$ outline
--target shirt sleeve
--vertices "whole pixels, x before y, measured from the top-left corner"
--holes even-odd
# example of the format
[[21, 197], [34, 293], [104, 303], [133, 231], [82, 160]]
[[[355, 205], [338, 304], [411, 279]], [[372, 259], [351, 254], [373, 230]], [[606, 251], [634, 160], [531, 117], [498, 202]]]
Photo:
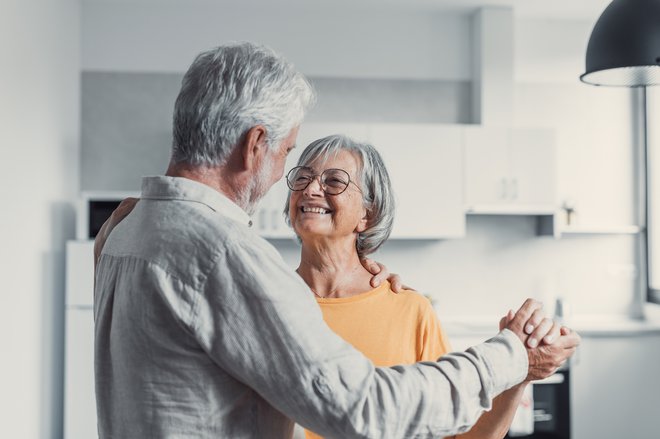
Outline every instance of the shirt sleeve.
[[522, 381], [527, 373], [527, 353], [516, 335], [506, 330], [487, 342], [461, 353], [444, 356], [440, 361], [376, 369], [369, 360], [331, 331], [323, 321], [321, 312], [307, 286], [284, 262], [272, 246], [259, 238], [259, 243], [228, 244], [226, 252], [220, 255], [195, 306], [195, 334], [202, 346], [219, 366], [257, 392], [274, 407], [306, 428], [327, 437], [437, 437], [465, 431], [475, 423], [483, 411], [490, 409], [492, 399], [504, 390]]
[[443, 355], [451, 351], [450, 342], [437, 317], [430, 302], [424, 298], [420, 315], [420, 322], [418, 330], [418, 344], [419, 348], [418, 361], [436, 361]]

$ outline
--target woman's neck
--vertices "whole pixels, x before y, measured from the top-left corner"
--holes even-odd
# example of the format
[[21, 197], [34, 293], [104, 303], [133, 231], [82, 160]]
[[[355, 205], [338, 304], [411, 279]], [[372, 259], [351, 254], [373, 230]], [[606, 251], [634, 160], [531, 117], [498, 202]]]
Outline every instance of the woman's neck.
[[303, 242], [301, 254], [301, 261], [297, 271], [298, 273], [318, 297], [336, 298], [353, 296], [371, 290], [370, 282], [372, 275], [362, 266], [353, 241], [339, 244], [335, 242], [331, 244], [322, 242], [308, 243]]

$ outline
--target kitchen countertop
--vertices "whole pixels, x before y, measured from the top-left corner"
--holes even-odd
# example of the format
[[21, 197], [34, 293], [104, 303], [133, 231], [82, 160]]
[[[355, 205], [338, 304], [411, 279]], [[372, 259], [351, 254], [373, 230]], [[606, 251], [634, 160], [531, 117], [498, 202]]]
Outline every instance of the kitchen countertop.
[[[583, 337], [611, 337], [634, 336], [652, 334], [660, 335], [660, 305], [650, 304], [644, 304], [644, 319], [637, 319], [622, 315], [599, 315], [577, 314], [573, 315], [569, 322], [568, 326], [575, 330]], [[495, 335], [500, 316], [485, 316], [466, 315], [462, 316], [439, 316], [443, 327], [450, 337], [467, 337], [479, 339]]]

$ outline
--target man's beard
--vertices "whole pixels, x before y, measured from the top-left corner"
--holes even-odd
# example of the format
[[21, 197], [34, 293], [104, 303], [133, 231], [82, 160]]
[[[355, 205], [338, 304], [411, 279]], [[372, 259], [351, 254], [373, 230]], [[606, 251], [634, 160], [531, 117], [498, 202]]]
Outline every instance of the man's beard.
[[267, 165], [261, 167], [254, 179], [238, 194], [239, 199], [238, 204], [251, 216], [255, 213], [258, 203], [265, 195], [271, 187], [270, 181], [272, 181], [273, 168]]

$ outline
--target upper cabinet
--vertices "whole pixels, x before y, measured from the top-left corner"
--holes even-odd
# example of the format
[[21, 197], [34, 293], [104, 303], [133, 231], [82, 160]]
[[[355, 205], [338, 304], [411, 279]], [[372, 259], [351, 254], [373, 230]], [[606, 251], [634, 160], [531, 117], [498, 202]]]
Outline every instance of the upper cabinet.
[[[331, 134], [344, 134], [356, 140], [372, 143], [382, 156], [391, 179], [396, 201], [395, 221], [391, 239], [438, 239], [465, 236], [465, 218], [462, 199], [462, 174], [461, 127], [456, 125], [387, 124], [313, 123], [306, 123], [301, 126], [296, 146], [287, 161], [285, 173], [296, 164], [301, 153], [312, 141]], [[262, 201], [254, 217], [255, 226], [260, 234], [267, 238], [285, 238], [294, 236], [290, 228], [285, 224], [282, 213], [288, 190], [286, 183], [283, 179], [276, 183]]]
[[461, 237], [465, 235], [465, 215], [462, 203], [462, 168], [461, 127], [456, 125], [409, 124], [373, 124], [370, 130], [369, 139], [382, 155], [391, 179], [397, 205], [392, 237], [406, 239], [433, 239]]
[[501, 214], [552, 214], [556, 209], [556, 162], [553, 130], [540, 129], [516, 129], [496, 127], [466, 126], [464, 130], [464, 164], [465, 206], [468, 213]]
[[[544, 129], [516, 129], [473, 125], [402, 124], [304, 123], [300, 129], [296, 147], [289, 156], [284, 173], [295, 166], [301, 153], [310, 142], [331, 134], [344, 134], [356, 140], [372, 143], [382, 156], [391, 179], [396, 201], [395, 221], [391, 239], [441, 239], [465, 236], [465, 214], [553, 215], [556, 210], [556, 156], [553, 131]], [[266, 238], [289, 238], [295, 235], [285, 223], [282, 210], [289, 192], [284, 178], [275, 184], [262, 201], [253, 219], [258, 232]]]

